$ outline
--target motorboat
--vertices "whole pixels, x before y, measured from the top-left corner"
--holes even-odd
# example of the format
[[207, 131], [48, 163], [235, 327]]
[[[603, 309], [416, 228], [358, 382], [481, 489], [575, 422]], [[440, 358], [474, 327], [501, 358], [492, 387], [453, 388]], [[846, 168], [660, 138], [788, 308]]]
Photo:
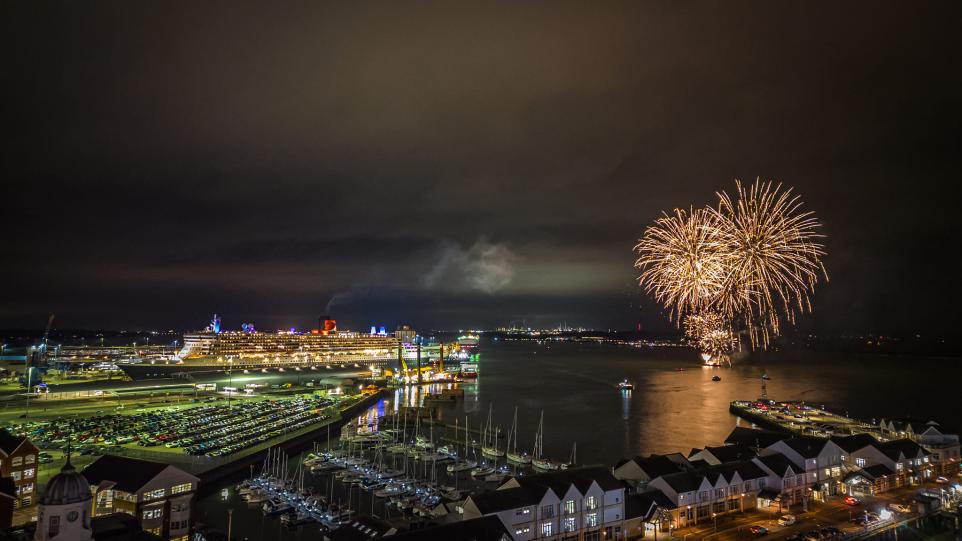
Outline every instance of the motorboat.
[[626, 379], [621, 382], [618, 385], [619, 390], [628, 391], [634, 390], [633, 389], [633, 383], [631, 383]]

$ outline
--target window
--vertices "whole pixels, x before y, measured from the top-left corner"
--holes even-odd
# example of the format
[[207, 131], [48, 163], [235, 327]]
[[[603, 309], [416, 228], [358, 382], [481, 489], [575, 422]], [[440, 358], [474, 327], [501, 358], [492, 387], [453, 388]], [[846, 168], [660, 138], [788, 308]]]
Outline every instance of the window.
[[709, 499], [708, 496], [708, 491], [703, 491], [699, 492], [699, 500], [701, 501], [705, 501]]
[[900, 471], [903, 469], [903, 465], [900, 461], [899, 463], [896, 463], [895, 466], [896, 471]]
[[595, 513], [590, 513], [585, 516], [585, 523], [586, 527], [596, 527], [598, 524], [598, 515], [595, 511]]
[[25, 464], [34, 464], [36, 460], [36, 456], [31, 454], [32, 455], [27, 455], [25, 458]]
[[520, 535], [525, 534], [530, 532], [530, 527], [526, 527], [522, 528], [516, 529], [516, 535]]
[[563, 532], [572, 532], [576, 531], [576, 517], [565, 517], [563, 524]]
[[32, 502], [32, 498], [29, 496], [22, 498], [21, 502], [23, 507], [30, 506]]
[[762, 489], [766, 487], [767, 485], [767, 480], [766, 478], [762, 478], [758, 480], [758, 485], [759, 489]]
[[151, 491], [144, 493], [144, 499], [147, 500], [162, 498], [165, 496], [165, 489], [159, 489]]
[[863, 458], [856, 458], [855, 461], [856, 465], [861, 468], [862, 467], [864, 467], [866, 463], [866, 460]]
[[553, 518], [554, 514], [554, 506], [552, 505], [542, 506], [541, 514], [541, 518]]
[[18, 466], [22, 465], [22, 457], [17, 456], [12, 459], [12, 466]]
[[752, 482], [750, 481], [746, 481], [744, 491], [746, 492], [750, 492], [752, 489]]
[[715, 497], [718, 498], [724, 498], [725, 494], [725, 488], [715, 489]]
[[154, 519], [162, 517], [163, 513], [163, 508], [158, 508], [154, 509], [148, 509], [143, 512], [143, 519]]
[[27, 479], [29, 478], [33, 478], [35, 474], [35, 469], [33, 468], [28, 468], [30, 469], [25, 469], [23, 472], [23, 478]]
[[552, 523], [550, 522], [543, 522], [541, 530], [542, 536], [547, 537], [551, 536], [552, 534]]
[[60, 520], [60, 516], [51, 516], [49, 522], [48, 529], [49, 537], [55, 537], [59, 532]]
[[598, 508], [597, 507], [597, 501], [595, 496], [588, 496], [585, 501], [586, 502], [585, 507], [590, 510]]
[[571, 499], [573, 500], [567, 500], [564, 505], [564, 513], [567, 514], [572, 514], [576, 512], [575, 505], [575, 500]]
[[185, 483], [183, 484], [176, 485], [171, 488], [171, 494], [177, 494], [185, 492], [189, 492], [192, 488], [192, 483]]
[[20, 481], [21, 479], [22, 472], [18, 470], [19, 471], [13, 471], [12, 470], [11, 475], [14, 481]]
[[28, 494], [32, 493], [34, 488], [34, 484], [31, 482], [32, 483], [27, 483], [21, 486], [21, 493], [24, 494]]

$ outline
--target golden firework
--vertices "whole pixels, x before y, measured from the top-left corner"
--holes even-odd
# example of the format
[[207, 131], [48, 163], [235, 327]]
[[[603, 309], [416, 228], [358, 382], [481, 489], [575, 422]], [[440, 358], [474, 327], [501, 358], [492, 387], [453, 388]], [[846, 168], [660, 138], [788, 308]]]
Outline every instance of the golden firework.
[[701, 313], [688, 315], [684, 322], [685, 333], [688, 338], [698, 345], [699, 349], [703, 352], [706, 362], [713, 360], [717, 362], [724, 356], [734, 351], [738, 342], [729, 325], [729, 321], [718, 312], [708, 311]]
[[675, 210], [673, 215], [665, 213], [651, 226], [647, 228], [643, 237], [634, 248], [639, 255], [634, 266], [642, 271], [638, 282], [680, 322], [684, 315], [698, 312], [719, 296], [725, 285], [728, 273], [723, 246], [723, 239], [717, 226], [715, 214], [705, 209]]
[[[825, 253], [818, 230], [820, 224], [811, 211], [801, 211], [802, 201], [791, 189], [782, 190], [782, 185], [758, 179], [748, 188], [736, 179], [736, 197], [720, 191], [718, 207], [685, 210], [675, 209], [674, 214], [665, 214], [647, 229], [634, 250], [639, 254], [634, 266], [642, 271], [638, 283], [670, 312], [670, 317], [678, 322], [690, 316], [693, 337], [707, 354], [721, 347], [721, 343], [734, 344], [733, 328], [745, 327], [753, 347], [766, 347], [771, 336], [780, 334], [783, 320], [794, 324], [796, 313], [811, 309], [810, 297], [820, 276], [828, 277], [821, 259]], [[720, 344], [702, 342], [701, 337], [709, 335]]]
[[712, 308], [724, 314], [732, 321], [741, 319], [754, 345], [767, 346], [770, 336], [780, 334], [781, 318], [794, 325], [796, 311], [811, 311], [810, 296], [821, 274], [828, 277], [820, 258], [826, 254], [820, 240], [823, 236], [816, 231], [821, 226], [811, 211], [801, 211], [802, 203], [800, 196], [792, 195], [792, 189], [782, 190], [782, 185], [757, 180], [748, 188], [736, 180], [737, 196], [734, 200], [726, 192], [719, 193], [719, 207], [709, 209], [719, 227], [720, 248], [725, 254], [727, 276], [720, 295], [711, 302]]

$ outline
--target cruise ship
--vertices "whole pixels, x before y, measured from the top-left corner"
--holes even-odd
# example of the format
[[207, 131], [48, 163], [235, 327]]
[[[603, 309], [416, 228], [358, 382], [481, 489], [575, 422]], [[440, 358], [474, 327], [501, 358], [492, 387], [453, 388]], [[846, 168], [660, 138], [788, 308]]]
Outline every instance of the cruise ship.
[[144, 359], [138, 363], [120, 365], [121, 369], [134, 380], [157, 378], [183, 377], [193, 373], [203, 373], [245, 370], [326, 369], [381, 367], [397, 361], [399, 344], [395, 337], [380, 333], [370, 334], [338, 330], [334, 320], [323, 316], [319, 319], [319, 328], [306, 332], [289, 331], [261, 332], [246, 324], [241, 331], [221, 331], [219, 318], [215, 315], [209, 326], [202, 331], [184, 334], [183, 348], [171, 358], [157, 359]]

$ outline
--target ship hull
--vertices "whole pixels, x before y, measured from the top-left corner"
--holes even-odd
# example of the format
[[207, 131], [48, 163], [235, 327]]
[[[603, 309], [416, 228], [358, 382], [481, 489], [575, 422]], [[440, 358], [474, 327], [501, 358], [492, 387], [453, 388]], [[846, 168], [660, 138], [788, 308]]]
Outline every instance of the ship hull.
[[322, 374], [335, 371], [356, 370], [366, 369], [371, 366], [378, 367], [393, 366], [393, 359], [381, 359], [377, 360], [368, 360], [362, 365], [357, 363], [305, 364], [236, 363], [229, 369], [222, 364], [192, 363], [188, 362], [177, 364], [151, 364], [145, 363], [120, 365], [119, 367], [127, 376], [136, 381], [155, 379], [184, 378], [188, 379], [192, 376], [197, 375], [233, 372], [235, 374], [246, 372], [295, 372], [300, 371], [306, 374]]

